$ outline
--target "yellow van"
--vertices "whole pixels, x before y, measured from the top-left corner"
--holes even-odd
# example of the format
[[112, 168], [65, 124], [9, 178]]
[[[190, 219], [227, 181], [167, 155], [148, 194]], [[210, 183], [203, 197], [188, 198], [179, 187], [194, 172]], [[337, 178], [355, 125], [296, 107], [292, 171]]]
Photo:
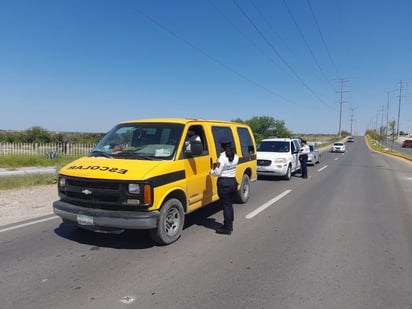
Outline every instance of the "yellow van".
[[224, 121], [189, 119], [144, 119], [121, 122], [106, 134], [87, 157], [83, 157], [63, 167], [59, 172], [58, 189], [59, 199], [53, 203], [54, 212], [66, 223], [74, 224], [80, 227], [98, 232], [118, 233], [128, 229], [149, 229], [152, 240], [160, 244], [170, 244], [179, 238], [184, 225], [185, 214], [190, 213], [219, 199], [217, 192], [217, 178], [210, 176], [210, 172], [216, 162], [220, 152], [219, 139], [224, 136], [231, 136], [232, 144], [239, 158], [236, 178], [239, 184], [236, 203], [246, 203], [250, 197], [251, 183], [257, 180], [256, 167], [256, 144], [250, 127], [246, 124]]

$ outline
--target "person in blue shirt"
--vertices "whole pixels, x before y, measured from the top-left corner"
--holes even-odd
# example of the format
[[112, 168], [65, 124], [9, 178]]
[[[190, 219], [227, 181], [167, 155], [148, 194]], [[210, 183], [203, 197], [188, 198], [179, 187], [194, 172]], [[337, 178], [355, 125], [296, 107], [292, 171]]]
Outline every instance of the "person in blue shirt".
[[237, 190], [238, 183], [236, 179], [236, 170], [239, 159], [231, 146], [231, 139], [224, 137], [219, 140], [221, 148], [221, 152], [215, 167], [211, 172], [211, 176], [217, 176], [218, 178], [217, 184], [218, 188], [218, 194], [223, 207], [223, 213], [224, 219], [223, 226], [217, 229], [216, 233], [228, 235], [232, 234], [233, 228], [234, 215], [233, 206], [233, 200]]

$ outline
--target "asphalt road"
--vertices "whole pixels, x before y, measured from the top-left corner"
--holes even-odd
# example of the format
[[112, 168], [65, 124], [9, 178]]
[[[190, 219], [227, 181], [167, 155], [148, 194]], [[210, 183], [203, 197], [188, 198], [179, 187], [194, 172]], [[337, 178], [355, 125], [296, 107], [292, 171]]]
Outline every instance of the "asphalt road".
[[252, 197], [247, 204], [235, 206], [235, 220], [234, 233], [230, 236], [216, 234], [213, 229], [222, 219], [222, 214], [216, 204], [188, 216], [182, 238], [170, 246], [154, 246], [145, 231], [129, 231], [120, 235], [96, 234], [61, 224], [58, 218], [0, 233], [0, 309], [19, 308], [147, 308], [222, 308], [365, 309], [412, 308], [412, 166], [410, 162], [369, 151], [362, 138], [355, 138], [355, 143], [348, 144], [346, 154], [322, 153], [321, 164], [309, 168], [310, 178], [306, 180], [295, 176], [290, 181], [266, 179], [260, 179], [253, 186]]
[[397, 142], [393, 142], [389, 141], [388, 144], [388, 148], [389, 148], [398, 152], [404, 154], [411, 156], [412, 156], [412, 148], [406, 148], [401, 147], [401, 141]]

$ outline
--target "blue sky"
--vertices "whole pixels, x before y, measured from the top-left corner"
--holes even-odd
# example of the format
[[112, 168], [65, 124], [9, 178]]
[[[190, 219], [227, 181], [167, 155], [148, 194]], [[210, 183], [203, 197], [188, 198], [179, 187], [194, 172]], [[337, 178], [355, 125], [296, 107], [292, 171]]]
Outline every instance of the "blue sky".
[[[341, 129], [362, 135], [366, 129], [386, 124], [386, 116], [397, 121], [400, 100], [400, 130], [412, 130], [411, 78], [412, 72], [412, 1], [406, 0], [202, 0], [173, 1], [113, 0], [1, 0], [0, 5], [0, 130], [24, 130], [37, 126], [53, 131], [104, 132], [123, 120], [159, 117], [178, 117], [228, 120], [267, 116], [284, 121], [288, 129], [295, 133], [338, 133], [341, 118]], [[340, 118], [340, 100], [343, 114]]]

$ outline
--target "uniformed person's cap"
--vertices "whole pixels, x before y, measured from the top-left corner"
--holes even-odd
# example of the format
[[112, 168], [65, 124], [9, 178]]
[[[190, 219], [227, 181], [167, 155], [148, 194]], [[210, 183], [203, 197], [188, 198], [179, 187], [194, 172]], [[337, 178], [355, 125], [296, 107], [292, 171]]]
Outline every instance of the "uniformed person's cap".
[[224, 136], [220, 138], [219, 141], [220, 144], [223, 145], [231, 144], [231, 139], [225, 136]]

